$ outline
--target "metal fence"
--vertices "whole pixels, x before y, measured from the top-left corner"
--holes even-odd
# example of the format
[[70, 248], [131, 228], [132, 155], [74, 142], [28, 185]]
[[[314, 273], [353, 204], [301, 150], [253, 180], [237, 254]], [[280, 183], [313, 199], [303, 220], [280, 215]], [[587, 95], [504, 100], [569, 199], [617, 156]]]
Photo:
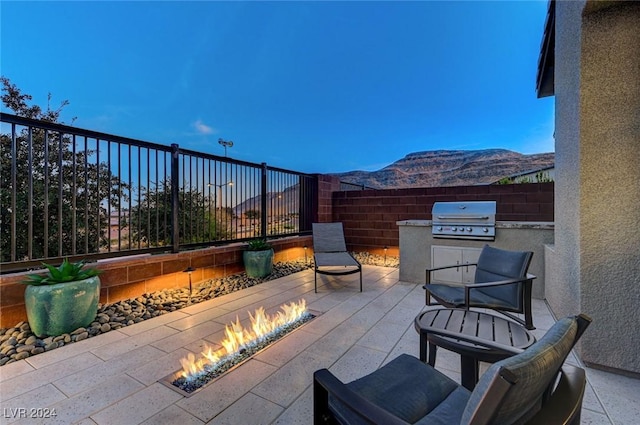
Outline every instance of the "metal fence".
[[182, 149], [176, 144], [168, 146], [0, 113], [0, 270], [4, 272], [33, 267], [42, 261], [57, 262], [63, 258], [78, 259], [95, 259], [154, 252], [177, 252], [184, 249], [248, 240], [257, 237], [268, 238], [310, 233], [316, 206], [317, 180], [314, 176], [283, 169]]

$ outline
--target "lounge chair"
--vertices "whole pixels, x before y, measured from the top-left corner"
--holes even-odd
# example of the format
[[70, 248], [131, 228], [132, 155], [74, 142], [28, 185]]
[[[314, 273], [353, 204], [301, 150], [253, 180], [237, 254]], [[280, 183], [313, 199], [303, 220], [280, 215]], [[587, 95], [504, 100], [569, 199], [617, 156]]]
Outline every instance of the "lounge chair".
[[334, 275], [346, 275], [356, 273], [360, 273], [360, 292], [362, 292], [362, 265], [347, 251], [342, 223], [312, 223], [314, 255], [314, 289], [317, 294], [317, 274]]
[[[536, 276], [527, 273], [534, 252], [520, 251], [510, 251], [484, 245], [477, 263], [461, 265], [464, 267], [475, 267], [474, 283], [462, 285], [455, 285], [431, 282], [431, 273], [435, 271], [455, 267], [462, 267], [460, 264], [435, 268], [426, 270], [426, 305], [432, 305], [431, 296], [439, 303], [447, 307], [460, 307], [468, 309], [474, 307], [492, 309], [520, 323], [530, 330], [534, 329], [531, 305], [532, 283]], [[524, 320], [514, 315], [508, 312], [520, 313], [524, 315]]]
[[325, 368], [314, 372], [314, 424], [382, 424], [386, 425], [429, 424], [547, 424], [579, 424], [582, 403], [586, 382], [585, 371], [579, 367], [563, 364], [568, 354], [592, 320], [588, 316], [581, 315], [560, 319], [540, 340], [526, 350], [491, 365], [471, 392], [432, 367], [409, 355], [402, 354], [371, 374], [347, 384], [343, 383]]

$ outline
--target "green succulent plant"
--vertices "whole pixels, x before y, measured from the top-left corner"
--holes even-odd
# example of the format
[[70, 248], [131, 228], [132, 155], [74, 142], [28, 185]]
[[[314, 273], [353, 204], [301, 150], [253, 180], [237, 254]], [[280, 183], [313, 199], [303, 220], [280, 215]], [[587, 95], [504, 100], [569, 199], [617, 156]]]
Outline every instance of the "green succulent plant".
[[258, 238], [259, 239], [254, 239], [247, 242], [247, 250], [252, 251], [259, 251], [268, 250], [272, 248], [272, 246], [268, 243], [266, 239]]
[[58, 267], [45, 263], [41, 263], [48, 269], [48, 273], [43, 275], [38, 273], [30, 274], [21, 283], [29, 285], [39, 286], [44, 285], [51, 285], [60, 283], [71, 282], [82, 280], [96, 276], [101, 273], [101, 270], [91, 267], [85, 269], [85, 262], [83, 261], [72, 263], [67, 260], [69, 259], [64, 259], [61, 265]]

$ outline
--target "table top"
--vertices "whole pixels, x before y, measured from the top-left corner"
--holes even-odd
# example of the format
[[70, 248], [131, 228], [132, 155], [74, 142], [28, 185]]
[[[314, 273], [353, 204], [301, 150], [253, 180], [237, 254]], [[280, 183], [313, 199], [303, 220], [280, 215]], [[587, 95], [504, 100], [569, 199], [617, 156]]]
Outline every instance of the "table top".
[[[462, 309], [441, 308], [426, 311], [415, 318], [415, 328], [419, 332], [438, 334], [438, 330], [444, 330], [482, 339], [509, 347], [521, 349], [526, 349], [536, 341], [535, 337], [521, 325], [515, 322], [492, 314]], [[456, 343], [473, 347], [474, 344], [459, 341]], [[484, 347], [474, 346], [478, 349], [488, 350]]]

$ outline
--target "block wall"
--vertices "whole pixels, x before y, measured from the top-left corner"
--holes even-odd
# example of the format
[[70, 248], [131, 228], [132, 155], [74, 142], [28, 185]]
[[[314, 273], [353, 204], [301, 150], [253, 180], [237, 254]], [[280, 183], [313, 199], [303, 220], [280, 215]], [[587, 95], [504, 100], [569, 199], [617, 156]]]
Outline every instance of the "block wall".
[[554, 183], [534, 183], [532, 184], [469, 186], [350, 191], [333, 192], [331, 221], [339, 221], [344, 223], [346, 241], [350, 250], [378, 253], [387, 245], [389, 255], [397, 255], [399, 243], [399, 232], [396, 221], [415, 219], [420, 220], [431, 220], [431, 210], [435, 201], [470, 201], [493, 200], [497, 202], [496, 221], [536, 222], [554, 222]]
[[[101, 275], [101, 303], [111, 303], [139, 296], [145, 293], [159, 290], [188, 287], [188, 274], [183, 272], [189, 265], [196, 270], [192, 274], [193, 285], [208, 279], [223, 277], [243, 271], [242, 252], [245, 244], [238, 243], [232, 245], [182, 252], [175, 254], [145, 255], [122, 258], [98, 262], [97, 267], [103, 271]], [[24, 303], [24, 285], [19, 283], [25, 276], [26, 272], [0, 276], [0, 328], [13, 326], [26, 318]], [[301, 236], [270, 241], [274, 247], [274, 262], [294, 260], [305, 257], [304, 246], [312, 246], [311, 236]], [[311, 250], [306, 255], [312, 255]]]

